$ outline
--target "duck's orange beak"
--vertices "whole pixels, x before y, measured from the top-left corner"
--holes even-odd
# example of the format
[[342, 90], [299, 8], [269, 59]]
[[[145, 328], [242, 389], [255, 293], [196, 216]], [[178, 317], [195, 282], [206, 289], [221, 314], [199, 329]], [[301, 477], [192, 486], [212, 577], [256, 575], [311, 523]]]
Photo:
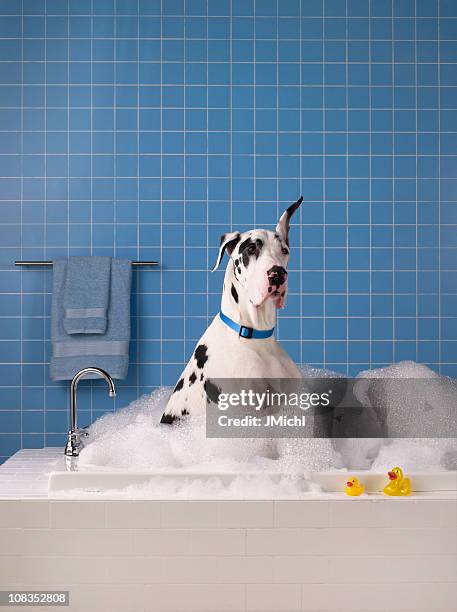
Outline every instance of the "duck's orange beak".
[[389, 471], [388, 474], [388, 476], [390, 480], [394, 480], [397, 479], [397, 476], [395, 472], [391, 471]]
[[347, 485], [348, 487], [352, 487], [353, 485], [353, 483], [349, 481], [348, 480]]

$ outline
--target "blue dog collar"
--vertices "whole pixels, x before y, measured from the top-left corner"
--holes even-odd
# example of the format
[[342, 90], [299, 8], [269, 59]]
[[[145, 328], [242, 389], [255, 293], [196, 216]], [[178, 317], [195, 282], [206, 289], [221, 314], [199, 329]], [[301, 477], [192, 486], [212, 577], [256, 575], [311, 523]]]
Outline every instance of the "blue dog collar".
[[220, 318], [225, 324], [236, 332], [237, 332], [240, 337], [247, 339], [264, 339], [268, 338], [272, 336], [275, 328], [270, 329], [266, 330], [257, 330], [251, 327], [240, 325], [228, 317], [220, 311], [219, 314]]

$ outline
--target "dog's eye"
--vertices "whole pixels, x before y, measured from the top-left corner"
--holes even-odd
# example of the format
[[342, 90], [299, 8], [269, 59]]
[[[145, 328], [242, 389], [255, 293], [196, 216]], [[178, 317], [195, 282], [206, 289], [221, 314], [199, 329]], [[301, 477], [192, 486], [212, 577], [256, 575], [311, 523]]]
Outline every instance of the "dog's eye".
[[247, 252], [248, 250], [248, 254], [252, 255], [255, 254], [256, 250], [256, 245], [254, 244], [252, 244], [248, 247]]
[[289, 252], [286, 248], [282, 248], [282, 254], [287, 255], [289, 254]]

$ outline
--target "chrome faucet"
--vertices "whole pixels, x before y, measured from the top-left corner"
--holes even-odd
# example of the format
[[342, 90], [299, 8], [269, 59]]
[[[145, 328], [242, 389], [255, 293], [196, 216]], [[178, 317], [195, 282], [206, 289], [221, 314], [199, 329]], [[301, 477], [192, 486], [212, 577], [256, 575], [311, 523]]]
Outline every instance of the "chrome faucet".
[[96, 374], [107, 381], [109, 389], [109, 396], [114, 397], [116, 393], [114, 383], [110, 375], [104, 369], [93, 367], [87, 367], [76, 373], [71, 382], [70, 387], [70, 428], [64, 453], [68, 457], [77, 457], [83, 445], [83, 438], [88, 436], [87, 431], [83, 428], [78, 428], [77, 421], [77, 403], [76, 398], [77, 388], [79, 380], [87, 374]]

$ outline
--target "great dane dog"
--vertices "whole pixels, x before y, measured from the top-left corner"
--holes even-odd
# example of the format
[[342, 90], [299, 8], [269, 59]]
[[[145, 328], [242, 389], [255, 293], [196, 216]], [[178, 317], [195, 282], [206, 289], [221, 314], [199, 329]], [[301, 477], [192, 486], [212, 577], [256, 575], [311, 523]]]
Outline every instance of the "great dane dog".
[[225, 274], [221, 308], [199, 341], [193, 354], [177, 383], [161, 418], [161, 423], [171, 424], [175, 420], [188, 415], [205, 414], [208, 398], [214, 397], [215, 388], [211, 381], [215, 379], [264, 378], [301, 378], [299, 369], [273, 336], [276, 319], [276, 309], [284, 307], [287, 291], [287, 267], [290, 253], [289, 240], [290, 219], [304, 200], [301, 196], [298, 201], [289, 206], [280, 218], [275, 231], [259, 229], [242, 232], [230, 232], [221, 236], [219, 253], [213, 271], [217, 269], [226, 251], [229, 257]]

